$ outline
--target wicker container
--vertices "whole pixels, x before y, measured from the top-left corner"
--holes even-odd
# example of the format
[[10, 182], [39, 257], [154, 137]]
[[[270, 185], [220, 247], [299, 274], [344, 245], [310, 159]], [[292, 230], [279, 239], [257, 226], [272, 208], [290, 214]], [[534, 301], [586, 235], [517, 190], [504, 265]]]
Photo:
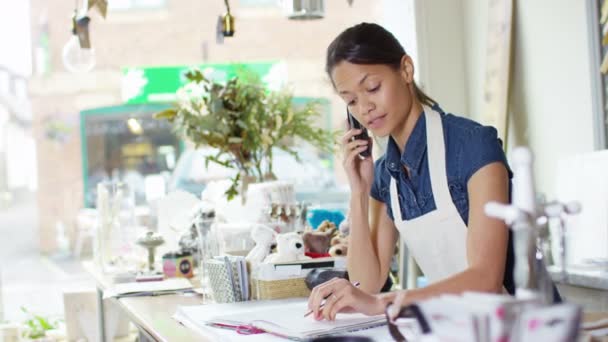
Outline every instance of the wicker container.
[[308, 297], [311, 291], [306, 286], [304, 277], [298, 277], [300, 278], [295, 278], [275, 280], [266, 280], [252, 279], [251, 281], [252, 299], [262, 300], [271, 299], [278, 299], [298, 297]]
[[300, 297], [308, 297], [311, 291], [306, 286], [305, 279], [309, 272], [314, 269], [325, 269], [327, 268], [346, 269], [346, 258], [319, 258], [317, 259], [307, 259], [294, 262], [278, 263], [261, 263], [250, 269], [250, 289], [251, 299], [257, 300], [278, 299]]

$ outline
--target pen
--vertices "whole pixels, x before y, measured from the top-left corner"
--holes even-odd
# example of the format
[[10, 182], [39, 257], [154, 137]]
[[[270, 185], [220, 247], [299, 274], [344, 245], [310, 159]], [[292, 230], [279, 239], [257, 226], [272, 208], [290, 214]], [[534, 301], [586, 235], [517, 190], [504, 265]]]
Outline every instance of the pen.
[[[333, 295], [333, 291], [332, 293], [327, 294], [323, 299], [319, 307], [319, 309], [322, 309], [324, 306], [326, 301], [329, 297]], [[313, 310], [310, 310], [303, 316], [306, 317], [313, 313]], [[359, 287], [360, 283], [361, 282], [354, 282], [352, 286]]]
[[192, 293], [195, 291], [192, 289], [185, 289], [181, 290], [177, 290], [159, 291], [151, 291], [135, 292], [123, 294], [115, 296], [115, 298], [120, 299], [118, 298], [135, 297], [150, 297], [168, 295], [184, 294], [188, 293]]

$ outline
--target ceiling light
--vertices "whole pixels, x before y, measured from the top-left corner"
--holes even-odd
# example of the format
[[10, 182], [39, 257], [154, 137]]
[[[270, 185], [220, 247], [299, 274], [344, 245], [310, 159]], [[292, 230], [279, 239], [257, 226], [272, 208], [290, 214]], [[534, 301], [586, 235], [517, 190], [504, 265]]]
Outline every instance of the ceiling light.
[[127, 121], [127, 125], [131, 133], [135, 135], [141, 135], [143, 132], [143, 128], [138, 120], [134, 118], [129, 118]]
[[87, 72], [93, 69], [96, 63], [95, 56], [95, 52], [91, 45], [89, 35], [89, 28], [90, 18], [86, 14], [86, 8], [82, 13], [78, 14], [78, 10], [75, 11], [72, 21], [72, 34], [62, 50], [62, 57], [63, 63], [66, 69], [71, 72]]

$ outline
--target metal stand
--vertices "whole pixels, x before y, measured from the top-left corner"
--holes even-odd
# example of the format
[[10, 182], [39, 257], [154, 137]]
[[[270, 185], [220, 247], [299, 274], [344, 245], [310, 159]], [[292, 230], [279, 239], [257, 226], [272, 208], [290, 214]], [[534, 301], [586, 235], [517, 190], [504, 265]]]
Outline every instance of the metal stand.
[[106, 341], [105, 332], [105, 312], [103, 294], [103, 290], [98, 287], [97, 288], [97, 292], [98, 314], [98, 325], [99, 333], [98, 337], [100, 342], [104, 342]]

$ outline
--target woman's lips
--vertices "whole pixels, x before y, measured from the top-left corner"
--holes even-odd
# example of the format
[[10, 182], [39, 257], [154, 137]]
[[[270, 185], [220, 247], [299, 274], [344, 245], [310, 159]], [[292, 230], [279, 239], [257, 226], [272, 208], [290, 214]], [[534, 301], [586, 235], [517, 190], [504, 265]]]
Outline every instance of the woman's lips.
[[383, 115], [378, 116], [369, 121], [368, 122], [368, 127], [371, 129], [375, 129], [379, 128], [384, 124], [387, 114], [383, 114]]

